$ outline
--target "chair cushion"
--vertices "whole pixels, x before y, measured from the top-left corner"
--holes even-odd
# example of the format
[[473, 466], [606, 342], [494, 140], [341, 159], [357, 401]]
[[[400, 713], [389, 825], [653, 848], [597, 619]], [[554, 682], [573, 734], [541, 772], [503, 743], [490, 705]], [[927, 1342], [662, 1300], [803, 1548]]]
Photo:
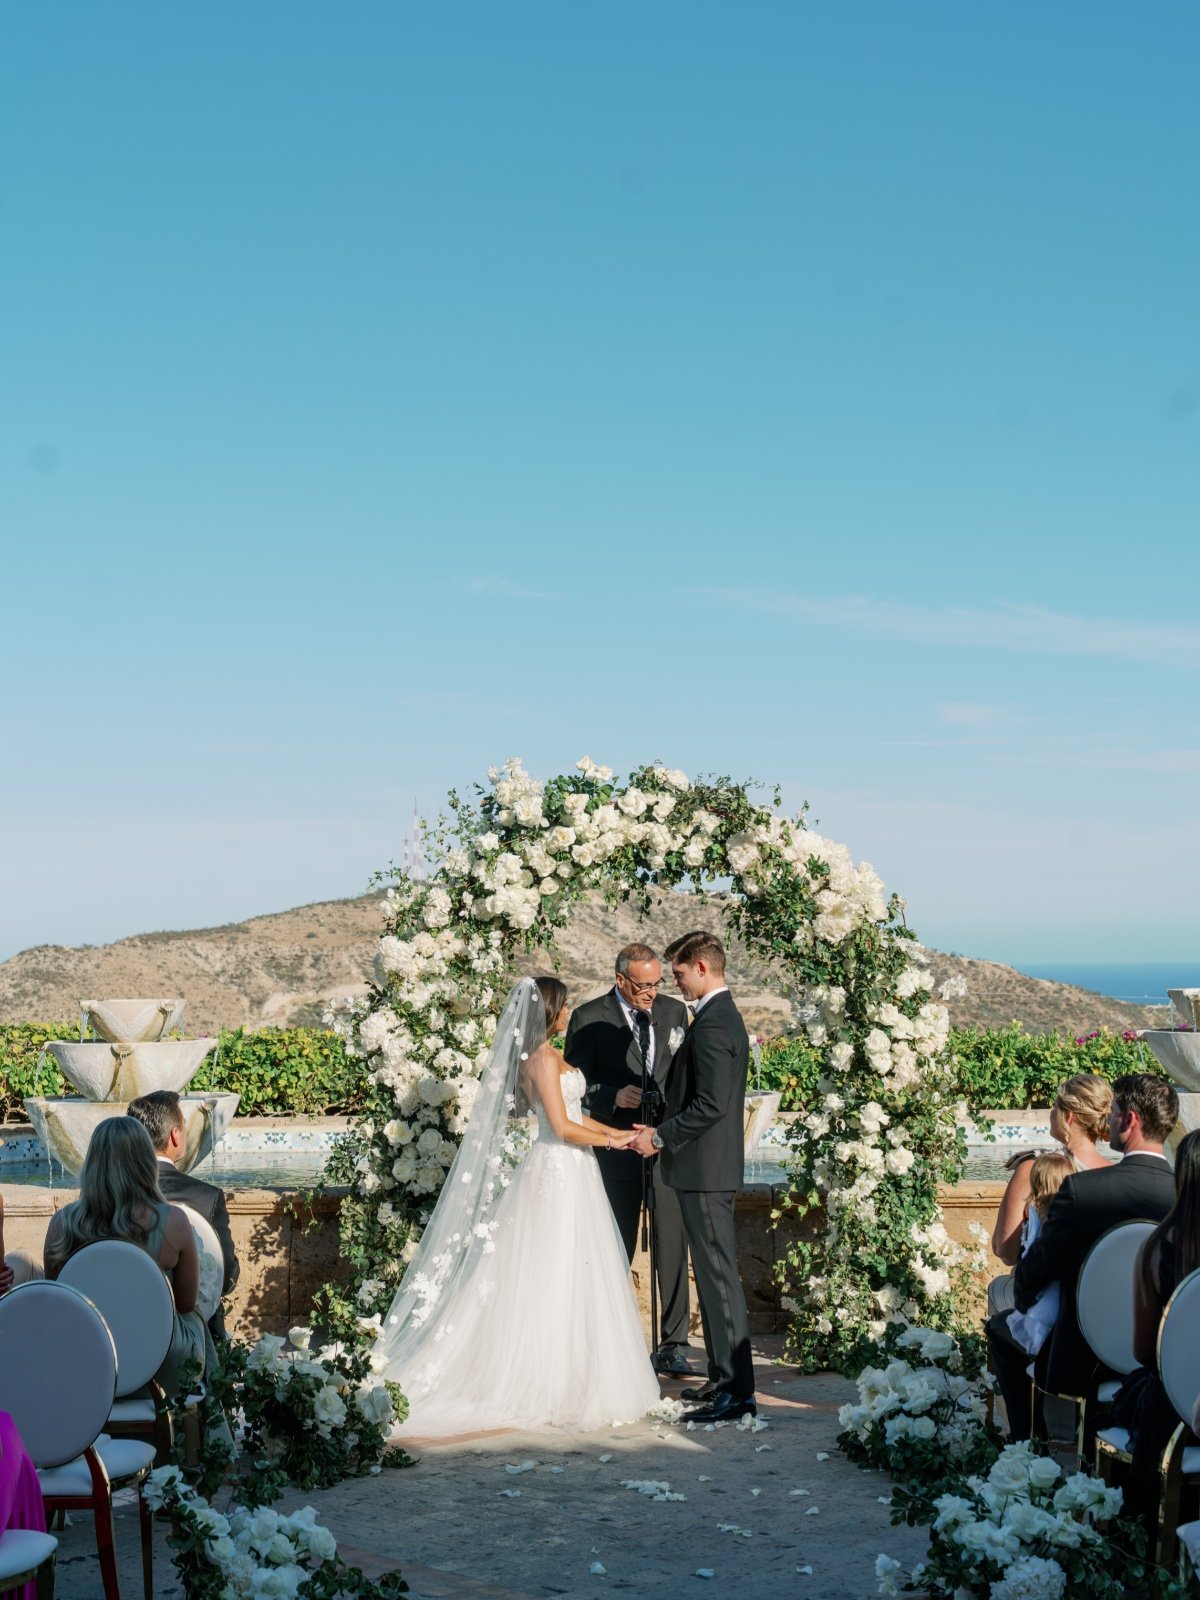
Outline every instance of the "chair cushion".
[[1102, 1442], [1108, 1445], [1115, 1450], [1128, 1454], [1130, 1442], [1130, 1434], [1128, 1430], [1123, 1428], [1110, 1428], [1097, 1432], [1097, 1443]]
[[134, 1397], [116, 1400], [108, 1418], [109, 1424], [131, 1425], [129, 1424], [153, 1425], [156, 1419], [155, 1402], [151, 1397]]
[[1098, 1385], [1096, 1398], [1098, 1402], [1104, 1403], [1111, 1402], [1115, 1397], [1120, 1387], [1120, 1380], [1108, 1380]]
[[51, 1535], [33, 1530], [11, 1529], [0, 1535], [0, 1581], [35, 1569], [47, 1560], [57, 1549], [58, 1540]]
[[[133, 1477], [153, 1464], [156, 1452], [153, 1445], [133, 1440], [113, 1440], [102, 1434], [95, 1447], [113, 1486]], [[82, 1456], [60, 1467], [39, 1470], [38, 1477], [44, 1499], [65, 1498], [89, 1498], [92, 1493], [92, 1478], [86, 1459]]]

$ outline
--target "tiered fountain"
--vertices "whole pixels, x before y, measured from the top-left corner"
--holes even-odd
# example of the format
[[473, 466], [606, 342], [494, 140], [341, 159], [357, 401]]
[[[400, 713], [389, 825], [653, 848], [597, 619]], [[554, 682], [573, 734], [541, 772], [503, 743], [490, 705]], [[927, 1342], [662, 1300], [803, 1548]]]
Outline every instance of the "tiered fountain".
[[[210, 1153], [222, 1136], [239, 1103], [237, 1093], [185, 1094], [181, 1093], [218, 1042], [214, 1037], [190, 1040], [164, 1037], [181, 1023], [184, 1005], [183, 999], [81, 1001], [80, 1041], [50, 1041], [45, 1048], [69, 1083], [85, 1097], [31, 1097], [24, 1100], [27, 1115], [49, 1155], [73, 1176], [78, 1176], [93, 1129], [105, 1118], [126, 1114], [129, 1101], [161, 1088], [179, 1091], [185, 1122], [185, 1151], [177, 1165], [186, 1172]], [[89, 1028], [98, 1038], [88, 1041]]]
[[1150, 1050], [1163, 1070], [1179, 1089], [1180, 1115], [1175, 1133], [1169, 1142], [1172, 1147], [1187, 1133], [1200, 1126], [1200, 989], [1180, 988], [1167, 991], [1181, 1023], [1177, 1029], [1144, 1030], [1138, 1036]]

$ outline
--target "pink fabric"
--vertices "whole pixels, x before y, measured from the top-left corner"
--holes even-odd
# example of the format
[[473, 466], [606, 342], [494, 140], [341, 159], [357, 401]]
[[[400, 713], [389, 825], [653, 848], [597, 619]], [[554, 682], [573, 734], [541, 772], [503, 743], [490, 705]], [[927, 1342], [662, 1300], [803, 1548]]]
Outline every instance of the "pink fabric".
[[[12, 1528], [46, 1532], [44, 1505], [36, 1470], [10, 1414], [0, 1411], [0, 1531]], [[32, 1582], [15, 1591], [20, 1600], [36, 1600], [36, 1583]]]

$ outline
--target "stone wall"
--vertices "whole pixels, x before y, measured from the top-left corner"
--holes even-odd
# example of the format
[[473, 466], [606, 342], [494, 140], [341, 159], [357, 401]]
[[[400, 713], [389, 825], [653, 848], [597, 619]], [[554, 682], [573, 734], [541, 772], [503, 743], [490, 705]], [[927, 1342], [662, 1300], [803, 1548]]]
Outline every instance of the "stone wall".
[[[227, 1202], [242, 1275], [231, 1297], [230, 1332], [249, 1340], [265, 1332], [280, 1333], [310, 1318], [314, 1293], [325, 1282], [349, 1282], [352, 1270], [340, 1254], [337, 1221], [340, 1197], [336, 1190], [316, 1200], [270, 1189], [231, 1192]], [[816, 1226], [815, 1217], [800, 1224], [786, 1216], [776, 1231], [769, 1216], [780, 1192], [767, 1185], [754, 1185], [739, 1195], [736, 1210], [739, 1259], [753, 1333], [783, 1332], [788, 1322], [774, 1278], [774, 1266], [800, 1228]], [[76, 1198], [73, 1190], [56, 1191], [0, 1184], [5, 1206], [4, 1231], [6, 1249], [25, 1248], [39, 1256], [52, 1211]], [[1003, 1183], [972, 1183], [941, 1192], [944, 1220], [952, 1238], [970, 1244], [970, 1223], [980, 1222], [990, 1234], [1004, 1187]], [[647, 1263], [639, 1250], [633, 1269], [644, 1316], [649, 1314]], [[987, 1277], [1006, 1269], [993, 1257]], [[693, 1292], [693, 1331], [700, 1334]]]

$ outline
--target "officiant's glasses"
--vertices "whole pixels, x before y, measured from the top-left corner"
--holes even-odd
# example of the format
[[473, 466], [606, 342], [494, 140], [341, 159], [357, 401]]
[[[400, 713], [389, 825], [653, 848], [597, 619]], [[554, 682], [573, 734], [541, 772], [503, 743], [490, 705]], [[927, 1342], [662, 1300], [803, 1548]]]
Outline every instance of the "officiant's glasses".
[[622, 974], [625, 982], [635, 993], [657, 993], [664, 985], [664, 980], [660, 979], [650, 983], [638, 983], [626, 974]]

